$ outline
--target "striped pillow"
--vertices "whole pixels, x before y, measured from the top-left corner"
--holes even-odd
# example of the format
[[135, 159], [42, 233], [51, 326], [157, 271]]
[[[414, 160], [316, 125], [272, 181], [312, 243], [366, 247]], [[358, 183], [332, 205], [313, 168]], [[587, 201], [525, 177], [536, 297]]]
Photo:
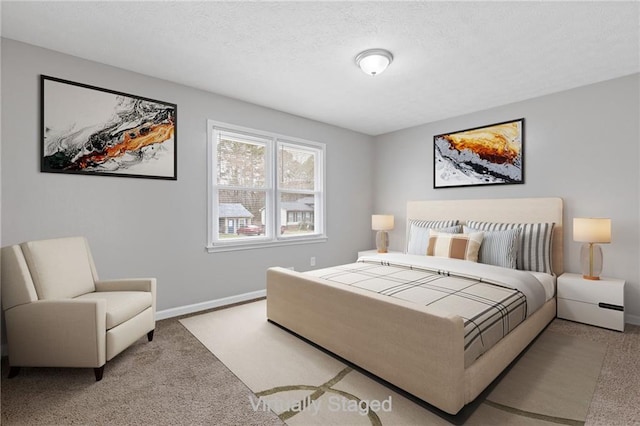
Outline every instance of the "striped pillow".
[[477, 263], [479, 250], [483, 239], [483, 232], [477, 232], [466, 234], [455, 234], [441, 233], [430, 229], [430, 236], [427, 251], [427, 256], [432, 256], [445, 257], [464, 260], [468, 260]]
[[443, 228], [454, 226], [459, 224], [459, 220], [451, 220], [433, 221], [423, 220], [411, 219], [409, 224], [422, 228], [428, 228], [432, 229]]
[[[481, 247], [479, 253], [479, 263], [488, 264], [512, 269], [516, 269], [517, 265], [517, 255], [519, 238], [521, 230], [520, 228], [498, 231], [484, 231], [484, 235]], [[478, 232], [480, 230], [464, 226], [464, 233]]]
[[517, 262], [517, 269], [529, 271], [544, 272], [553, 275], [551, 259], [551, 252], [552, 234], [555, 223], [499, 223], [472, 221], [468, 221], [467, 226], [478, 230], [487, 231], [492, 231], [519, 228], [521, 231], [518, 245]]
[[457, 220], [439, 221], [425, 221], [411, 220], [410, 223], [406, 254], [425, 255], [428, 244], [430, 229], [437, 229], [438, 231], [452, 233], [459, 233], [462, 229]]

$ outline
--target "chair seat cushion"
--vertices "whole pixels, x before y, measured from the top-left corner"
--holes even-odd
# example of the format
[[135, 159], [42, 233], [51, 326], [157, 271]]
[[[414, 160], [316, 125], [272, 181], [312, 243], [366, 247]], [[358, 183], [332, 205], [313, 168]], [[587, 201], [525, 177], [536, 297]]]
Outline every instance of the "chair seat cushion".
[[134, 291], [116, 291], [114, 292], [95, 292], [89, 293], [76, 297], [75, 299], [93, 300], [102, 299], [106, 300], [106, 328], [111, 329], [127, 321], [152, 306], [152, 295], [150, 292]]

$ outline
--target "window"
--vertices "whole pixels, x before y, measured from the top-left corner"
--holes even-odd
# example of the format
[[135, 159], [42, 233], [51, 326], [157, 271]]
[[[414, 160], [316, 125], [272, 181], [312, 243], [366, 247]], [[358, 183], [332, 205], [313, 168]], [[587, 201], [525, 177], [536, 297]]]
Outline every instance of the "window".
[[324, 162], [325, 146], [322, 144], [217, 122], [209, 120], [208, 125], [209, 198], [208, 209], [208, 251], [220, 251], [261, 247], [271, 245], [294, 244], [326, 241], [324, 203]]

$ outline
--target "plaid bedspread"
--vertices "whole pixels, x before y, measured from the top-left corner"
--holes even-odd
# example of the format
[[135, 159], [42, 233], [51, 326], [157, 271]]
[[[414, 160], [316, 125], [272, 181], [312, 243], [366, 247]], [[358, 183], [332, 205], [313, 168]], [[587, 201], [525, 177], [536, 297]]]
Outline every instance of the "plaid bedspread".
[[377, 258], [364, 258], [355, 263], [326, 268], [305, 273], [336, 283], [356, 287], [392, 297], [434, 308], [434, 312], [443, 311], [459, 315], [464, 321], [464, 331], [465, 369], [479, 357], [523, 321], [528, 316], [528, 307], [526, 295], [521, 291], [503, 284], [485, 282], [490, 280], [445, 269], [391, 262]]

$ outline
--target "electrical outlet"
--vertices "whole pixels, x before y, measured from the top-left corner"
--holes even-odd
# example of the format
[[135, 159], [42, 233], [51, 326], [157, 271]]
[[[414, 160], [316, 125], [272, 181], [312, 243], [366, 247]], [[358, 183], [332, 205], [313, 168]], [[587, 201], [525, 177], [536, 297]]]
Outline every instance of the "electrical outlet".
[[316, 259], [315, 257], [311, 257], [310, 260], [310, 266], [315, 266], [316, 264]]

